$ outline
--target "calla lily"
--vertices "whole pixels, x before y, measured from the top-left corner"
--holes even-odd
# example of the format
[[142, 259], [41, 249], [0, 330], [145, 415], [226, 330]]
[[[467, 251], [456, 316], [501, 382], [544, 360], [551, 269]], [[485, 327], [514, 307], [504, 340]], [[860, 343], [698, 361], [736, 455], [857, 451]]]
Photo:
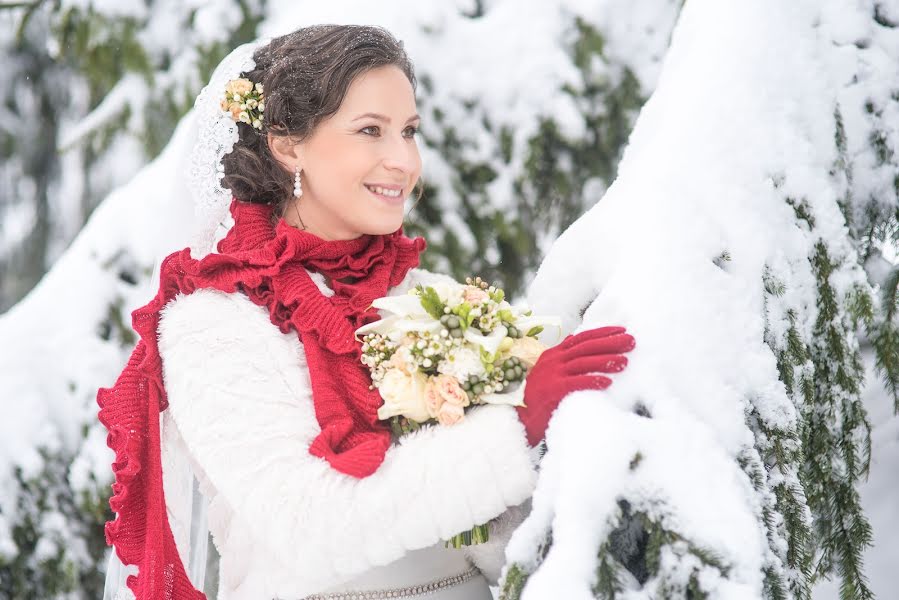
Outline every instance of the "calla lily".
[[418, 296], [404, 294], [382, 297], [374, 300], [371, 306], [379, 310], [381, 314], [392, 313], [379, 320], [360, 327], [354, 332], [357, 338], [371, 332], [377, 332], [385, 335], [393, 331], [409, 332], [414, 331], [423, 331], [436, 332], [441, 328], [441, 324], [433, 319], [422, 306]]
[[380, 310], [384, 310], [402, 317], [412, 316], [426, 318], [430, 318], [427, 312], [422, 306], [420, 298], [414, 295], [404, 294], [402, 295], [389, 296], [378, 298], [372, 302], [372, 306]]
[[526, 381], [517, 386], [514, 390], [490, 393], [481, 395], [479, 399], [481, 403], [517, 406], [524, 406], [524, 390]]
[[395, 324], [397, 329], [404, 332], [426, 332], [437, 333], [444, 327], [439, 321], [410, 319], [402, 319]]
[[385, 334], [391, 330], [401, 319], [399, 316], [389, 316], [367, 324], [360, 327], [354, 332], [357, 339], [369, 333], [374, 332]]
[[508, 333], [508, 329], [502, 325], [498, 325], [490, 334], [486, 336], [481, 333], [474, 327], [470, 327], [464, 331], [464, 338], [471, 343], [479, 345], [491, 354], [495, 354]]
[[522, 316], [517, 319], [515, 325], [517, 329], [523, 333], [527, 333], [532, 327], [541, 326], [546, 328], [553, 327], [557, 329], [557, 338], [561, 336], [562, 327], [560, 318], [552, 316]]
[[438, 333], [443, 326], [439, 321], [434, 321], [429, 317], [426, 319], [417, 319], [407, 318], [393, 315], [365, 325], [359, 328], [355, 332], [357, 338], [371, 332], [375, 332], [385, 335], [396, 333], [419, 332], [423, 332]]

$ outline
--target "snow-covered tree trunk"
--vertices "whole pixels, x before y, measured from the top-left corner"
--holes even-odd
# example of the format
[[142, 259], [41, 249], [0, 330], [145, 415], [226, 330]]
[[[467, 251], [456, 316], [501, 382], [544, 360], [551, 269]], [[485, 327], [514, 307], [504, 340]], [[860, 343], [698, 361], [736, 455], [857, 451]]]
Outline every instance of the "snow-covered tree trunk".
[[872, 536], [856, 488], [870, 461], [870, 428], [859, 394], [863, 376], [856, 331], [861, 323], [875, 340], [879, 369], [895, 399], [897, 380], [896, 272], [880, 255], [881, 243], [896, 240], [899, 181], [899, 95], [895, 91], [899, 42], [895, 15], [878, 2], [741, 2], [725, 0], [690, 0], [681, 12], [655, 93], [641, 111], [613, 185], [597, 204], [555, 242], [530, 288], [529, 300], [538, 312], [562, 311], [569, 330], [614, 323], [627, 325], [639, 342], [628, 367], [607, 391], [572, 393], [552, 421], [532, 512], [510, 543], [502, 598], [809, 598], [815, 577], [838, 575], [844, 600], [871, 598], [860, 558]]

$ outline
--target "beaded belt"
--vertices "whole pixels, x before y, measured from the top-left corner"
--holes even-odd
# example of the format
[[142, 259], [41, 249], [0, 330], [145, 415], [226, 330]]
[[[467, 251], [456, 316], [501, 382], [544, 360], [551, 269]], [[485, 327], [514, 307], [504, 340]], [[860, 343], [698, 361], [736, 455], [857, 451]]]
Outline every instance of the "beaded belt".
[[446, 577], [423, 584], [401, 588], [363, 591], [350, 591], [311, 595], [302, 600], [370, 600], [411, 598], [428, 595], [464, 583], [480, 572], [477, 567], [473, 567], [458, 575]]

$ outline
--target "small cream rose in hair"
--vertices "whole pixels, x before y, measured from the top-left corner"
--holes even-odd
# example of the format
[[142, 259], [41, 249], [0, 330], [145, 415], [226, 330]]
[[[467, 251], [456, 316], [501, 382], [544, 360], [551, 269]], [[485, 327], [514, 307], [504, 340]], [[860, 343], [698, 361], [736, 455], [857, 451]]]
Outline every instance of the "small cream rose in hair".
[[221, 109], [228, 113], [235, 122], [242, 122], [250, 125], [257, 130], [261, 130], [264, 110], [265, 106], [264, 101], [263, 87], [261, 83], [253, 84], [249, 79], [241, 78], [229, 81], [225, 88], [225, 96], [221, 102]]

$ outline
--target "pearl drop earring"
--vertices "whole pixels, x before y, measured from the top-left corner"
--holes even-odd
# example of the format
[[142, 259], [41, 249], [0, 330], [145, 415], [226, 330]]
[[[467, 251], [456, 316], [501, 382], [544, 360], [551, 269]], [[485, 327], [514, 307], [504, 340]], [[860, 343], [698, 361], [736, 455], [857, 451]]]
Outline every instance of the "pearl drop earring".
[[294, 189], [294, 196], [299, 199], [302, 195], [302, 188], [300, 172], [301, 173], [299, 166], [295, 166]]

